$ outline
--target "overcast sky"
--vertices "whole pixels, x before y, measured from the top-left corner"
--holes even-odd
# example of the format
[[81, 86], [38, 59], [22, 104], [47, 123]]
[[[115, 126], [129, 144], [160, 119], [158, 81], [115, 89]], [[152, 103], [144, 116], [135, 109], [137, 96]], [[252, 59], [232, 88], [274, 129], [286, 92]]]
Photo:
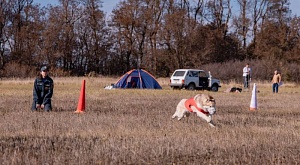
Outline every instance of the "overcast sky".
[[[106, 14], [109, 14], [116, 5], [117, 3], [121, 1], [122, 0], [102, 0], [103, 2], [103, 8], [102, 8]], [[300, 0], [290, 0], [290, 9], [292, 10], [292, 14], [295, 15], [295, 14], [299, 16], [300, 16]], [[34, 3], [38, 3], [42, 5], [52, 4], [54, 5], [58, 3], [58, 0], [53, 0], [49, 1], [43, 0], [34, 0]], [[235, 1], [237, 0], [233, 0]]]

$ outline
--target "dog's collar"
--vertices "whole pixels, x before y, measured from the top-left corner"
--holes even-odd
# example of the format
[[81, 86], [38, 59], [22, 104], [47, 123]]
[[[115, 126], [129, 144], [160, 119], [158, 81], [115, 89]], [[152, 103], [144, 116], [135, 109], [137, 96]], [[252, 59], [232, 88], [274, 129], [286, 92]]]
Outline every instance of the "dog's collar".
[[191, 106], [193, 106], [199, 111], [205, 114], [209, 114], [210, 113], [203, 110], [204, 109], [199, 108], [194, 100], [194, 98], [191, 98], [185, 101], [185, 106], [190, 112], [194, 112], [193, 111], [191, 108]]

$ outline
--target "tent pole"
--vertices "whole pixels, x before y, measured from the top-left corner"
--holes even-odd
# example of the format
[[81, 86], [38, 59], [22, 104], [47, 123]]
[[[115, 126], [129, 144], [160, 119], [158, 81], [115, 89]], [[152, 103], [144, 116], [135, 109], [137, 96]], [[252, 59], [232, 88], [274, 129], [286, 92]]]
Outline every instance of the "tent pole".
[[142, 88], [142, 81], [140, 73], [140, 69], [138, 69], [138, 72], [140, 80], [140, 88]]

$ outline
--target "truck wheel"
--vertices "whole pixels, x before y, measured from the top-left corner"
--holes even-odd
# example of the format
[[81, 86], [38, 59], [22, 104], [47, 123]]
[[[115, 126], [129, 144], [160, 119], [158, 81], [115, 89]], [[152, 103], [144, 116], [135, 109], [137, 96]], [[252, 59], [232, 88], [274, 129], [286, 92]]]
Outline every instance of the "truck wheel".
[[187, 88], [189, 90], [195, 90], [195, 84], [194, 83], [190, 83]]
[[217, 84], [213, 84], [211, 88], [211, 91], [216, 92], [218, 91], [218, 85]]

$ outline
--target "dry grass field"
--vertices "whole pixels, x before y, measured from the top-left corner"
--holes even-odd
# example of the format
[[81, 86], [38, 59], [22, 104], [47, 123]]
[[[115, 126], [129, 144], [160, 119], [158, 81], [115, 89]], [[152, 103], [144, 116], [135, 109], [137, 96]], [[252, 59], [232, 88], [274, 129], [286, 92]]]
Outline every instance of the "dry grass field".
[[[130, 89], [104, 90], [104, 86], [116, 82], [116, 78], [99, 77], [95, 78], [54, 78], [55, 86], [53, 100], [53, 112], [31, 112], [33, 79], [11, 80], [0, 80], [0, 164], [18, 165], [23, 164], [53, 164], [57, 165], [66, 164], [162, 164], [166, 165], [189, 164], [259, 164], [263, 165], [276, 164], [300, 164], [300, 87], [294, 84], [285, 84], [279, 88], [279, 93], [274, 95], [271, 91], [271, 84], [261, 82], [257, 82], [257, 87], [259, 91], [257, 95], [258, 105], [258, 111], [248, 111], [251, 98], [251, 91], [239, 93], [223, 93], [224, 90], [235, 83], [223, 84], [219, 92], [199, 91], [171, 90], [168, 86], [168, 79], [159, 79], [159, 83], [163, 86], [163, 90], [144, 90]], [[182, 98], [189, 98], [199, 93], [209, 93], [217, 100], [217, 113], [213, 118], [218, 128], [211, 128], [205, 121], [193, 115], [180, 121], [171, 119], [177, 104]], [[73, 114], [77, 107], [82, 79], [86, 79], [86, 114]]]

